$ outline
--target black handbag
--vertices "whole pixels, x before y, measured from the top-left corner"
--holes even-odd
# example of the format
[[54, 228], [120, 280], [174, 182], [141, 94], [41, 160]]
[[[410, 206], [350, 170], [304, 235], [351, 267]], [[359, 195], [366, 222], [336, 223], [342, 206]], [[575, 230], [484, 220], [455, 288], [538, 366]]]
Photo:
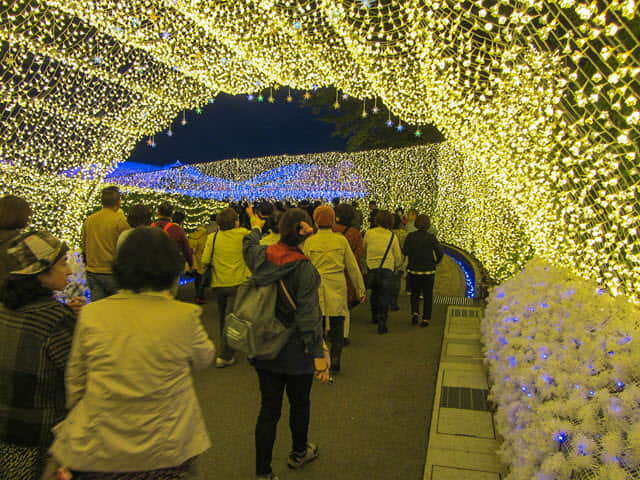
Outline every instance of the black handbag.
[[218, 232], [217, 231], [214, 235], [212, 246], [211, 255], [208, 263], [206, 264], [204, 273], [202, 275], [201, 281], [199, 286], [199, 290], [196, 296], [198, 298], [204, 298], [204, 292], [206, 288], [210, 286], [212, 281], [213, 267], [213, 259], [215, 244]]
[[371, 289], [372, 282], [376, 271], [381, 270], [383, 266], [387, 256], [392, 244], [394, 238], [394, 234], [395, 233], [391, 232], [391, 237], [384, 254], [381, 261], [380, 266], [376, 269], [371, 269], [366, 272], [363, 276], [364, 283], [367, 289]]

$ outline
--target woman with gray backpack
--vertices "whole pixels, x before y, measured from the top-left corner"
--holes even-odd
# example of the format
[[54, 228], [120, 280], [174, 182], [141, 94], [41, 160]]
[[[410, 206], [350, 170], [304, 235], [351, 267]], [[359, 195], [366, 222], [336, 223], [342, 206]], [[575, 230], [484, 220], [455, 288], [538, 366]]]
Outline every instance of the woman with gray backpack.
[[261, 231], [264, 220], [254, 215], [249, 207], [248, 212], [253, 230], [244, 237], [243, 253], [245, 261], [252, 274], [252, 280], [258, 285], [277, 283], [276, 317], [287, 327], [292, 327], [291, 335], [276, 357], [269, 360], [249, 359], [257, 372], [261, 391], [261, 407], [255, 431], [256, 453], [256, 475], [259, 480], [278, 480], [271, 468], [273, 446], [275, 441], [277, 424], [281, 414], [283, 392], [286, 390], [290, 405], [290, 425], [293, 445], [287, 461], [289, 468], [298, 469], [318, 456], [318, 446], [308, 441], [308, 430], [310, 415], [310, 393], [314, 375], [321, 383], [329, 382], [329, 367], [323, 346], [322, 321], [318, 293], [320, 275], [299, 247], [312, 232], [310, 215], [299, 209], [291, 209], [284, 213], [280, 220], [280, 241], [272, 245], [260, 245]]

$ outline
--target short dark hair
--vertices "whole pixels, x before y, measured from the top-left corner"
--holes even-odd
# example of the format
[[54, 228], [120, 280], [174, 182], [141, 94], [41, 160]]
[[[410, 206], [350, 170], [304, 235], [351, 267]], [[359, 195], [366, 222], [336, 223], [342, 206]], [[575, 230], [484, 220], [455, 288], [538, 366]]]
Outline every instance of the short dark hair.
[[217, 222], [219, 226], [221, 231], [233, 229], [236, 225], [236, 221], [238, 220], [238, 213], [232, 208], [226, 208], [217, 215]]
[[271, 215], [274, 211], [274, 205], [269, 202], [262, 202], [258, 205], [257, 210], [259, 216], [263, 217], [267, 217]]
[[53, 292], [50, 289], [43, 287], [37, 275], [9, 275], [0, 287], [0, 302], [7, 308], [13, 310], [37, 301], [43, 298], [51, 297]]
[[148, 226], [152, 223], [151, 219], [152, 215], [151, 210], [146, 206], [142, 204], [137, 204], [130, 207], [127, 217], [127, 221], [132, 228], [135, 228], [141, 226]]
[[393, 229], [401, 229], [402, 227], [402, 220], [401, 216], [396, 213], [395, 215], [394, 213], [394, 222]]
[[186, 216], [184, 212], [180, 211], [177, 211], [173, 213], [172, 220], [173, 222], [178, 224], [181, 223], [185, 220]]
[[107, 207], [113, 207], [117, 206], [120, 199], [120, 192], [118, 186], [108, 186], [102, 190], [101, 195], [101, 202], [102, 206]]
[[340, 197], [336, 197], [331, 200], [331, 201], [334, 206], [334, 207], [340, 205], [341, 201]]
[[306, 237], [300, 235], [299, 232], [301, 222], [305, 222], [311, 225], [312, 223], [311, 218], [306, 211], [298, 208], [288, 209], [281, 217], [279, 225], [281, 237], [281, 242], [289, 246], [298, 246]]
[[217, 218], [217, 213], [212, 213], [210, 216], [210, 220], [211, 222], [215, 222]]
[[165, 201], [161, 203], [158, 207], [158, 215], [164, 217], [171, 217], [173, 212], [173, 207], [170, 203]]
[[6, 195], [0, 199], [0, 230], [8, 230], [23, 229], [27, 227], [32, 211], [27, 201], [21, 197], [13, 195]]
[[376, 201], [371, 200], [370, 202], [369, 200], [369, 206], [377, 206], [377, 205]]
[[431, 224], [430, 219], [427, 215], [423, 214], [417, 216], [415, 221], [414, 224], [417, 229], [423, 230], [427, 230], [429, 229]]
[[376, 225], [383, 228], [390, 229], [393, 227], [394, 217], [392, 213], [386, 210], [380, 210], [375, 217], [375, 221]]
[[354, 208], [350, 205], [345, 203], [340, 203], [335, 207], [336, 223], [345, 226], [351, 226], [352, 223], [355, 216]]
[[116, 258], [113, 266], [113, 270], [117, 283], [121, 288], [132, 290], [138, 293], [143, 290], [150, 289], [156, 291], [162, 291], [170, 288], [184, 268], [184, 260], [177, 248], [176, 244], [168, 235], [158, 228], [146, 227], [141, 227], [133, 230], [126, 238], [116, 253]]
[[284, 213], [277, 210], [276, 210], [269, 216], [267, 220], [266, 225], [269, 230], [274, 233], [280, 233], [280, 228], [279, 224], [281, 217]]

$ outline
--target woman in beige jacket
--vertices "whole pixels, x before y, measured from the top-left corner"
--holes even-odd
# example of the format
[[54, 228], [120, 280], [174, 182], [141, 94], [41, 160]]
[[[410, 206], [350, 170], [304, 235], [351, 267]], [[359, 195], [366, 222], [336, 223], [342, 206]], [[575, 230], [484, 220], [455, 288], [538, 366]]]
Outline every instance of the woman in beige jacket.
[[314, 220], [318, 228], [318, 232], [307, 239], [304, 245], [303, 250], [321, 275], [321, 284], [319, 290], [320, 304], [323, 316], [329, 317], [329, 330], [328, 339], [331, 344], [330, 350], [331, 360], [331, 370], [334, 374], [340, 371], [341, 352], [344, 344], [344, 321], [348, 311], [346, 279], [344, 273], [346, 268], [347, 273], [355, 288], [357, 295], [361, 302], [365, 301], [366, 290], [361, 272], [347, 239], [343, 235], [333, 232], [331, 229], [335, 221], [335, 212], [330, 206], [319, 206], [314, 212]]
[[[210, 447], [210, 441], [193, 385], [191, 373], [210, 364], [214, 356], [214, 347], [203, 328], [200, 319], [200, 307], [174, 300], [168, 290], [183, 268], [183, 260], [169, 237], [159, 229], [142, 227], [134, 230], [125, 241], [117, 254], [114, 272], [122, 290], [112, 296], [85, 306], [78, 322], [66, 374], [67, 406], [70, 410], [66, 419], [53, 428], [55, 439], [50, 451], [54, 459], [73, 473], [73, 480], [87, 478], [88, 472], [115, 473], [125, 473], [117, 479], [144, 479], [187, 478], [194, 473], [194, 459]], [[90, 478], [102, 478], [94, 473]]]

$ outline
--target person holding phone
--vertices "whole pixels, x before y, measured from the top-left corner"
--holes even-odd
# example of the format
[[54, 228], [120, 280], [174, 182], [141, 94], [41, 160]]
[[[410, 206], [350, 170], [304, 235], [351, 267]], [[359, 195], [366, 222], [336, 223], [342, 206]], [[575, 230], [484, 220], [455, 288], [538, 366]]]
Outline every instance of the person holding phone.
[[256, 460], [256, 474], [258, 480], [277, 480], [271, 465], [277, 425], [281, 415], [283, 393], [286, 389], [290, 407], [290, 425], [293, 445], [287, 461], [289, 468], [298, 469], [318, 457], [319, 447], [307, 439], [310, 417], [310, 393], [314, 376], [322, 383], [329, 383], [329, 365], [322, 335], [322, 320], [318, 292], [320, 284], [320, 275], [308, 258], [303, 254], [301, 247], [307, 237], [313, 233], [310, 216], [301, 209], [291, 209], [282, 214], [279, 227], [281, 237], [279, 242], [271, 245], [260, 245], [261, 232], [265, 221], [254, 214], [252, 208], [246, 208], [251, 221], [252, 230], [243, 240], [244, 259], [252, 274], [252, 279], [259, 285], [265, 285], [282, 280], [296, 307], [292, 306], [282, 288], [278, 287], [276, 306], [276, 316], [287, 327], [295, 327], [293, 333], [276, 358], [269, 360], [250, 360], [257, 372], [261, 395], [261, 407], [255, 430]]

